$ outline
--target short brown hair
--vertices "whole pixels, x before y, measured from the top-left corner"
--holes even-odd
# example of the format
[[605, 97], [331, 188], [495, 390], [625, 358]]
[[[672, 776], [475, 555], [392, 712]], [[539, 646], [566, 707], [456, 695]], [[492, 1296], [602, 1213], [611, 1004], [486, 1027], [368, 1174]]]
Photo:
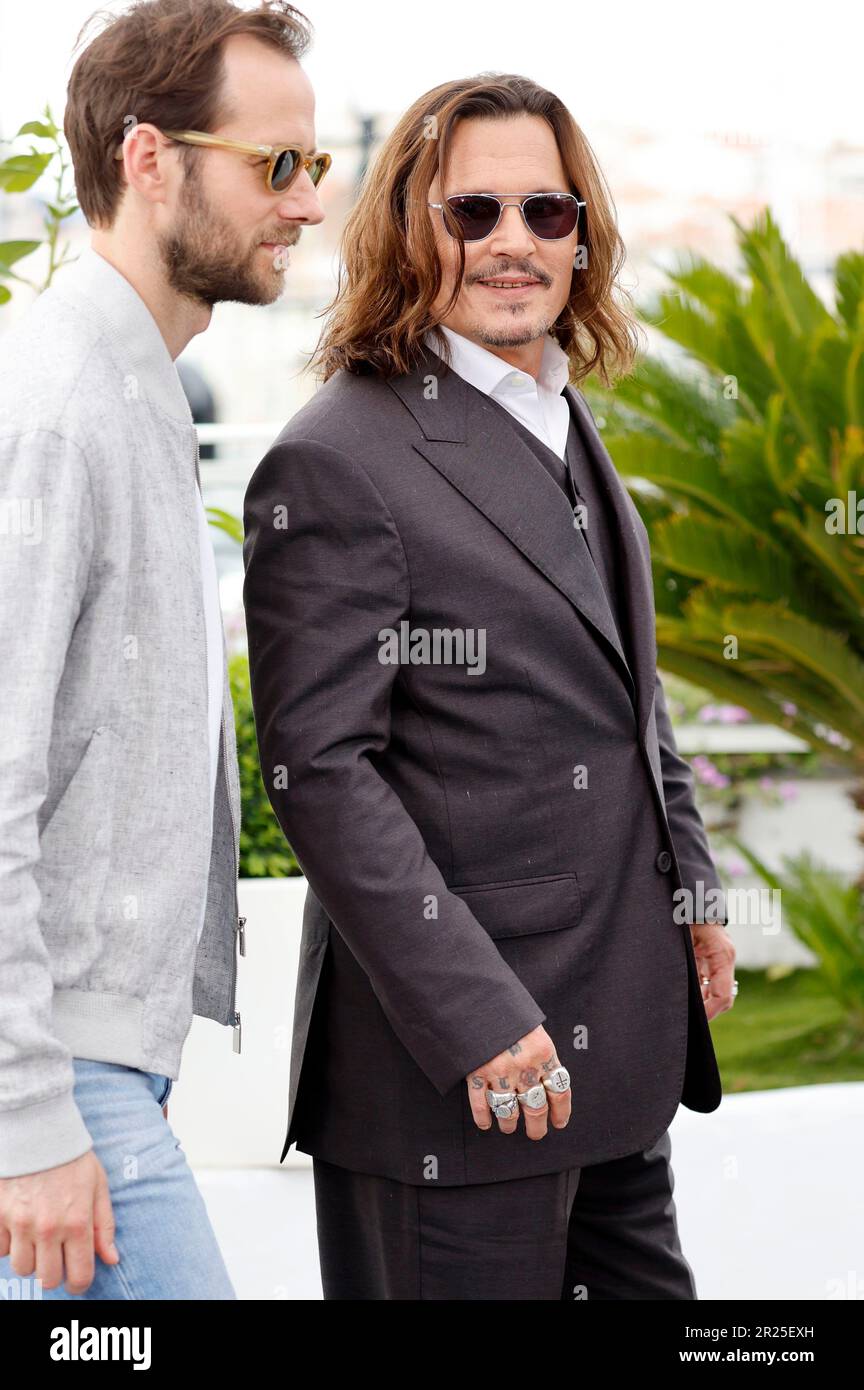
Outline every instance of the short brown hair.
[[[421, 363], [423, 334], [435, 324], [430, 309], [441, 289], [442, 271], [427, 210], [428, 190], [437, 171], [443, 188], [450, 136], [461, 119], [499, 119], [523, 114], [538, 115], [551, 125], [572, 191], [586, 200], [586, 267], [574, 272], [570, 296], [551, 331], [571, 360], [571, 380], [578, 381], [595, 370], [607, 385], [613, 372], [629, 370], [639, 344], [635, 320], [615, 302], [616, 278], [626, 254], [616, 226], [613, 201], [588, 141], [560, 99], [526, 77], [492, 73], [450, 81], [431, 90], [414, 103], [387, 138], [367, 174], [343, 232], [338, 293], [327, 307], [328, 319], [312, 363], [325, 380], [340, 368], [355, 372], [373, 371], [386, 376], [406, 373]], [[447, 313], [455, 302], [464, 274], [464, 245], [459, 241], [460, 265]], [[447, 361], [447, 344], [442, 342], [441, 356]]]
[[[113, 157], [127, 131], [130, 118], [170, 129], [209, 130], [230, 117], [222, 108], [223, 44], [232, 35], [247, 33], [299, 60], [311, 42], [312, 28], [305, 16], [284, 0], [262, 0], [256, 9], [244, 10], [226, 0], [139, 0], [119, 16], [101, 11], [90, 17], [77, 37], [76, 48], [95, 19], [104, 19], [105, 26], [76, 60], [68, 86], [63, 126], [72, 157], [78, 201], [90, 226], [111, 227], [126, 185], [121, 163]], [[201, 151], [180, 145], [185, 167], [190, 170]]]

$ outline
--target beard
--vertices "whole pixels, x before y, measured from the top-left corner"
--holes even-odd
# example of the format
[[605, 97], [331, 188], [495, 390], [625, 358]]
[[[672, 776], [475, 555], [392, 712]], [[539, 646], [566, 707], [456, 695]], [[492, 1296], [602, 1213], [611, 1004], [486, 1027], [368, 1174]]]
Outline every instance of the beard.
[[[262, 254], [260, 241], [245, 248], [232, 224], [210, 205], [202, 188], [195, 165], [186, 172], [182, 209], [172, 230], [157, 237], [158, 246], [168, 282], [177, 293], [203, 303], [212, 308], [218, 302], [230, 301], [253, 305], [265, 305], [275, 301], [284, 290], [284, 270], [278, 269]], [[274, 234], [273, 241], [282, 244], [295, 244], [297, 234], [290, 243], [284, 243], [284, 232]]]
[[[554, 321], [546, 317], [517, 325], [515, 313], [512, 322], [506, 327], [490, 329], [480, 324], [475, 325], [474, 331], [478, 340], [487, 347], [499, 347], [512, 348], [525, 345], [545, 336], [553, 325]], [[522, 306], [513, 306], [514, 310]]]

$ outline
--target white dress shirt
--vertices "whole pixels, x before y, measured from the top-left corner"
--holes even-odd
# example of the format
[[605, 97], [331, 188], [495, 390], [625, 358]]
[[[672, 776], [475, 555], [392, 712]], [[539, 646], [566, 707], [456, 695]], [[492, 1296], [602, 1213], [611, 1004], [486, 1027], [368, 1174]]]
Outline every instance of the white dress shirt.
[[[209, 525], [200, 491], [196, 485], [199, 539], [206, 638], [208, 701], [208, 725], [210, 749], [210, 786], [211, 832], [220, 739], [223, 684], [223, 632], [218, 577]], [[198, 940], [202, 934], [207, 901], [204, 902], [198, 929]]]
[[[569, 361], [566, 353], [548, 333], [545, 338], [539, 378], [516, 368], [491, 351], [440, 324], [436, 330], [444, 335], [451, 348], [451, 366], [464, 380], [496, 401], [563, 460], [570, 423], [569, 405], [562, 392], [569, 379]], [[424, 341], [434, 352], [439, 350], [434, 331], [425, 335]]]

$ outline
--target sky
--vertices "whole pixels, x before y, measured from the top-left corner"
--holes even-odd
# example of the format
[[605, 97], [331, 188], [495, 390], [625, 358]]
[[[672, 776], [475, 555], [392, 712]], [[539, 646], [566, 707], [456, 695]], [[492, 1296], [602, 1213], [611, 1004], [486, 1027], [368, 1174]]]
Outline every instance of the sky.
[[[560, 94], [590, 138], [592, 125], [613, 121], [656, 129], [725, 134], [819, 146], [834, 141], [864, 142], [864, 102], [861, 97], [864, 8], [858, 0], [822, 0], [818, 5], [778, 0], [689, 0], [619, 1], [613, 6], [586, 7], [567, 0], [531, 5], [518, 1], [436, 0], [429, 4], [398, 0], [307, 0], [301, 7], [316, 27], [315, 47], [304, 63], [318, 94], [318, 142], [342, 132], [352, 112], [401, 110], [439, 81], [489, 69], [522, 72]], [[122, 10], [123, 4], [96, 5], [75, 0], [45, 0], [32, 5], [0, 0], [0, 133], [7, 138], [49, 99], [60, 113], [75, 39], [82, 22], [97, 9]]]

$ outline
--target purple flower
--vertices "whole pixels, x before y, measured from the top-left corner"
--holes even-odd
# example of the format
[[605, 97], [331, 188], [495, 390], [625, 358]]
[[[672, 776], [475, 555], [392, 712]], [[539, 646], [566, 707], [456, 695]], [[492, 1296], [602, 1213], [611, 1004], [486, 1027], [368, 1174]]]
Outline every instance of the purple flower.
[[730, 704], [708, 704], [701, 707], [698, 713], [698, 717], [701, 722], [716, 722], [727, 724], [745, 722], [751, 719], [750, 713], [742, 707]]
[[719, 714], [720, 722], [728, 724], [746, 722], [751, 719], [750, 713], [743, 707], [732, 705], [724, 705], [720, 707]]
[[724, 861], [724, 868], [730, 877], [740, 877], [746, 874], [748, 867], [740, 857], [730, 857]]
[[721, 788], [729, 785], [730, 781], [729, 777], [721, 773], [706, 755], [698, 754], [691, 760], [698, 780], [704, 785]]

